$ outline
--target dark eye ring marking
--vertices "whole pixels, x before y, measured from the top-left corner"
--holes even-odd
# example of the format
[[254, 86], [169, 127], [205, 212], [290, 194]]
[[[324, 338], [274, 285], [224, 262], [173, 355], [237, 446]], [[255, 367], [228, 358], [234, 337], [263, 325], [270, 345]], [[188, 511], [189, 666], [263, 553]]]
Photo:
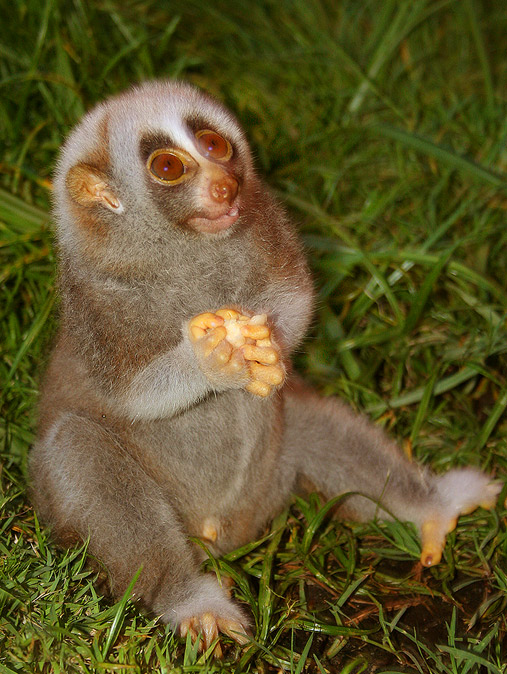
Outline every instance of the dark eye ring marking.
[[231, 159], [233, 152], [232, 147], [228, 140], [212, 130], [206, 129], [197, 131], [195, 135], [197, 142], [198, 149], [204, 157], [222, 161], [228, 161]]
[[162, 183], [172, 185], [177, 184], [188, 178], [195, 162], [185, 153], [179, 150], [172, 148], [160, 148], [151, 153], [147, 161], [147, 168], [155, 179]]

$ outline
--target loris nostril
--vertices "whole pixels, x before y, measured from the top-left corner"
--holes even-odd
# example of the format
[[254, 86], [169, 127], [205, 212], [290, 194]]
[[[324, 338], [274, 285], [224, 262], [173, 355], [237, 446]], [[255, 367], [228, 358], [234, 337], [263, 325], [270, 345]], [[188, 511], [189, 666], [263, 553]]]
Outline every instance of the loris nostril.
[[225, 185], [214, 185], [213, 188], [213, 195], [216, 199], [223, 200], [227, 199], [229, 196], [229, 187]]
[[210, 194], [213, 200], [220, 203], [227, 202], [231, 205], [236, 197], [238, 190], [238, 183], [234, 178], [227, 176], [210, 184]]

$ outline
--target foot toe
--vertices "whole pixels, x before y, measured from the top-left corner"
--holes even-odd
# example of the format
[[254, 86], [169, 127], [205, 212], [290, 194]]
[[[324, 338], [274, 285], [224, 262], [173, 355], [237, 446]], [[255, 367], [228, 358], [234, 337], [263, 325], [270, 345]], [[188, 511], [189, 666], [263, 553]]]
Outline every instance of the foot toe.
[[250, 640], [248, 633], [244, 626], [239, 621], [228, 619], [222, 619], [218, 618], [218, 624], [219, 630], [237, 642], [241, 646], [247, 644]]
[[212, 655], [216, 658], [221, 658], [223, 654], [221, 646], [219, 642], [220, 632], [227, 635], [240, 645], [245, 645], [249, 640], [248, 634], [244, 626], [238, 621], [234, 619], [220, 617], [211, 612], [205, 612], [203, 614], [186, 619], [181, 622], [179, 629], [180, 634], [184, 639], [189, 633], [194, 644], [199, 639], [199, 651], [206, 651], [215, 644]]
[[439, 519], [434, 518], [428, 520], [423, 523], [421, 528], [422, 550], [420, 558], [422, 565], [428, 567], [436, 565], [440, 562], [445, 544], [445, 533], [453, 529], [449, 529], [450, 522], [446, 523]]

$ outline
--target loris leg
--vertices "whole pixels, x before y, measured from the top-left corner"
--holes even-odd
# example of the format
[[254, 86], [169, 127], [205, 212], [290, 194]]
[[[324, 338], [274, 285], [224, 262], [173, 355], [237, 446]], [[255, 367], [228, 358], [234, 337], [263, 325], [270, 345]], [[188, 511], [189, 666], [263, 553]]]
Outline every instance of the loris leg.
[[150, 477], [125, 449], [115, 435], [92, 421], [69, 413], [62, 417], [33, 451], [30, 465], [34, 498], [45, 521], [51, 525], [56, 536], [65, 541], [75, 533], [84, 541], [89, 537], [89, 551], [107, 567], [115, 596], [121, 595], [141, 566], [142, 570], [133, 593], [157, 615], [183, 634], [190, 630], [195, 639], [201, 632], [204, 648], [208, 648], [221, 630], [241, 643], [245, 641], [246, 619], [213, 577], [202, 574], [170, 500], [170, 495]]
[[378, 516], [388, 520], [389, 516], [379, 504], [401, 521], [412, 521], [418, 526], [422, 539], [421, 563], [428, 567], [440, 561], [447, 533], [453, 529], [460, 514], [470, 512], [479, 506], [490, 508], [494, 506], [501, 486], [491, 482], [488, 476], [473, 468], [456, 469], [439, 476], [406, 458], [396, 445], [379, 429], [366, 419], [356, 415], [338, 400], [321, 398], [299, 381], [292, 381], [284, 388], [285, 404], [285, 429], [284, 454], [293, 464], [291, 469], [308, 480], [328, 498], [344, 493], [357, 491], [368, 496], [351, 495], [343, 502], [346, 514], [363, 521]]

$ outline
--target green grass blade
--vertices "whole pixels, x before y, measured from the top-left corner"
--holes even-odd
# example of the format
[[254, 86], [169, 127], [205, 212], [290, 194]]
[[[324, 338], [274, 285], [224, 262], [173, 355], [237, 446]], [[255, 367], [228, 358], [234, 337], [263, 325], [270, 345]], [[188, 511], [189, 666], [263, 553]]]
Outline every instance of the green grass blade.
[[125, 616], [125, 612], [127, 604], [131, 599], [133, 590], [138, 579], [143, 570], [141, 566], [134, 575], [121, 599], [115, 606], [114, 617], [108, 632], [106, 641], [101, 654], [104, 661], [107, 657], [111, 648], [118, 636]]
[[8, 376], [8, 381], [12, 380], [21, 361], [30, 349], [48, 320], [48, 318], [52, 311], [56, 297], [54, 293], [50, 292], [45, 302], [24, 338], [22, 343], [19, 349], [15, 355]]
[[491, 68], [488, 57], [484, 38], [480, 28], [476, 5], [472, 0], [464, 0], [464, 6], [481, 66], [484, 79], [484, 84], [488, 111], [491, 116], [494, 109], [495, 96]]
[[[368, 413], [378, 413], [384, 411], [388, 408], [394, 409], [421, 402], [428, 386], [420, 387], [394, 398], [390, 399], [386, 405], [377, 403], [367, 406]], [[454, 374], [441, 379], [434, 384], [433, 391], [434, 396], [440, 395], [461, 385], [478, 374], [478, 368], [473, 366], [466, 366]]]
[[478, 452], [484, 447], [501, 417], [503, 416], [507, 407], [507, 388], [504, 388], [494, 405], [492, 410], [487, 420], [481, 430], [476, 442], [476, 448]]
[[388, 25], [388, 28], [375, 53], [367, 73], [367, 79], [363, 80], [354, 96], [348, 106], [348, 110], [349, 114], [355, 114], [359, 111], [369, 87], [369, 82], [374, 81], [378, 75], [380, 70], [396, 49], [402, 36], [404, 24], [411, 19], [410, 15], [419, 13], [426, 3], [419, 0], [409, 3], [398, 3], [392, 0], [385, 0], [391, 7], [394, 12], [394, 15]]
[[410, 435], [410, 441], [411, 445], [415, 443], [424, 421], [427, 415], [430, 404], [434, 391], [439, 372], [436, 368], [430, 376], [426, 385], [424, 388]]
[[484, 667], [493, 674], [505, 674], [505, 668], [502, 666], [501, 668], [491, 662], [469, 650], [462, 650], [452, 646], [440, 645], [439, 648], [442, 652], [448, 653], [456, 659], [460, 665], [464, 663], [467, 665], [472, 664], [475, 666], [479, 666]]
[[294, 674], [302, 674], [303, 670], [308, 658], [308, 654], [313, 642], [314, 633], [311, 633], [309, 638], [302, 652], [297, 665], [296, 669], [294, 670]]
[[288, 512], [284, 511], [274, 519], [272, 526], [272, 530], [274, 534], [267, 547], [262, 566], [262, 574], [259, 583], [259, 642], [264, 645], [268, 635], [271, 623], [271, 618], [273, 614], [275, 597], [270, 585], [276, 553], [282, 536], [284, 531], [284, 527], [288, 516]]
[[412, 300], [410, 310], [406, 318], [403, 323], [402, 333], [406, 335], [412, 332], [416, 326], [419, 320], [422, 315], [434, 286], [438, 279], [443, 269], [447, 264], [454, 251], [451, 249], [441, 256], [437, 263], [430, 269], [417, 293]]
[[417, 151], [425, 156], [433, 157], [449, 168], [462, 172], [478, 181], [499, 189], [503, 191], [507, 189], [507, 177], [488, 168], [451, 150], [437, 144], [423, 136], [384, 124], [368, 126], [368, 132], [374, 135], [379, 135], [398, 142]]
[[16, 231], [21, 233], [35, 230], [45, 226], [49, 220], [48, 213], [38, 208], [25, 203], [24, 201], [0, 188], [0, 220], [5, 220]]

